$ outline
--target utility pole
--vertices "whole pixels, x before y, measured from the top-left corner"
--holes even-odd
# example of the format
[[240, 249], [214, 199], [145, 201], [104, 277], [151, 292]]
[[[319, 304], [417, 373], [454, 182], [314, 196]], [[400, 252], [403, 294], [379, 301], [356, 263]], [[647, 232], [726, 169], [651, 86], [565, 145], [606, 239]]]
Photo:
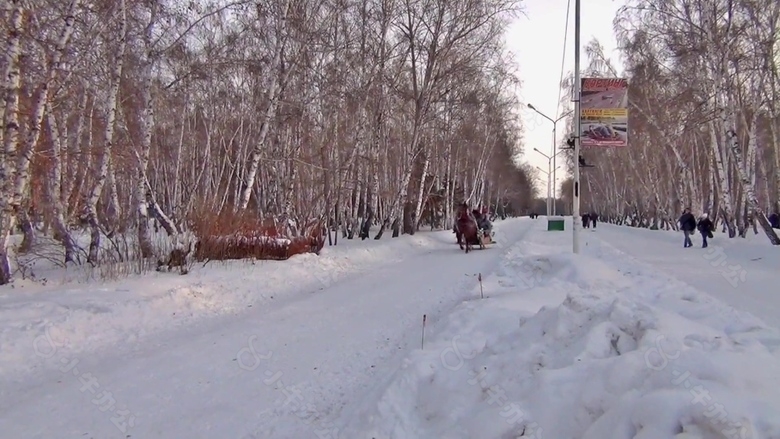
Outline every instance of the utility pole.
[[534, 147], [534, 151], [545, 157], [548, 161], [548, 167], [547, 172], [538, 167], [536, 168], [538, 169], [546, 174], [548, 178], [547, 181], [547, 186], [546, 215], [548, 219], [551, 215], [552, 210], [551, 205], [551, 194], [552, 196], [551, 187], [551, 183], [550, 179], [553, 174], [552, 167], [552, 162], [553, 158], [544, 153], [538, 149]]
[[557, 122], [565, 116], [560, 116], [562, 117], [553, 122], [553, 145], [552, 168], [553, 168], [552, 175], [553, 188], [552, 193], [552, 214], [554, 217], [557, 213], [556, 204], [557, 206], [557, 181], [555, 169], [556, 169], [557, 144], [556, 131]]
[[[540, 111], [533, 105], [530, 103], [526, 106], [549, 121], [553, 124], [553, 132], [552, 163], [548, 165], [548, 168], [552, 169], [552, 186], [553, 188], [551, 192], [552, 204], [552, 211], [547, 213], [549, 217], [551, 212], [555, 216], [556, 214], [557, 184], [556, 172], [555, 171], [557, 168], [555, 159], [558, 154], [557, 147], [557, 123], [572, 113], [572, 111], [567, 112], [555, 120]], [[534, 149], [539, 152], [549, 159], [551, 158], [534, 147]]]
[[550, 196], [550, 184], [551, 172], [549, 164], [548, 166], [548, 170], [546, 171], [541, 168], [537, 166], [536, 168], [547, 176], [547, 190], [546, 211], [546, 216], [549, 217], [551, 213]]
[[551, 191], [551, 177], [553, 173], [557, 169], [550, 170], [549, 160], [548, 162], [548, 171], [546, 171], [541, 168], [537, 166], [536, 169], [543, 173], [547, 176], [547, 193], [548, 197], [547, 210], [547, 214], [549, 218], [551, 209], [550, 201], [551, 201], [550, 197]]
[[574, 166], [573, 205], [573, 243], [572, 248], [574, 254], [580, 254], [580, 249], [579, 235], [580, 231], [579, 219], [580, 213], [580, 167], [579, 162], [580, 152], [581, 120], [580, 102], [581, 96], [580, 52], [580, 32], [581, 0], [575, 0], [575, 46], [574, 71], [575, 69], [574, 92], [575, 107], [574, 114], [575, 121], [574, 155], [575, 159]]
[[554, 216], [555, 212], [554, 203], [555, 205], [555, 183], [554, 179], [555, 173], [560, 166], [553, 168], [553, 164], [557, 155], [563, 151], [559, 151], [551, 157], [541, 151], [537, 147], [533, 150], [546, 158], [548, 162], [548, 169], [545, 171], [537, 166], [537, 168], [548, 176], [547, 187], [547, 217]]

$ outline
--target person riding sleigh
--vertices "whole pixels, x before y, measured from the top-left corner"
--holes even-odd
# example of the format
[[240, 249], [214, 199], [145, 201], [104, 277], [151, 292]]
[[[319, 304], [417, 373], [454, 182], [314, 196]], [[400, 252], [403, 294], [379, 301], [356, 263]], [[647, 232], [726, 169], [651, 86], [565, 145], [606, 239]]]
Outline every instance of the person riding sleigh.
[[478, 209], [471, 210], [467, 202], [463, 201], [459, 206], [459, 218], [467, 218], [476, 224], [478, 230], [482, 230], [483, 236], [492, 237], [492, 225], [489, 219], [487, 207], [483, 207], [481, 211]]
[[485, 206], [481, 211], [477, 209], [472, 211], [474, 217], [477, 224], [478, 229], [481, 229], [485, 237], [486, 236], [490, 236], [492, 231], [492, 225], [489, 220], [487, 208]]

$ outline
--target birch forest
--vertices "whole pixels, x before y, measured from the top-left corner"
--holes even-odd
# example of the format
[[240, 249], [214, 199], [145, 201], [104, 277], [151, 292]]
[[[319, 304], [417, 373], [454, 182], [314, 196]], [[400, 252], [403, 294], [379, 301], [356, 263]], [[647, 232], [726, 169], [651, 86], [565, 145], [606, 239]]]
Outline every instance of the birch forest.
[[[651, 228], [675, 228], [683, 209], [689, 207], [695, 215], [707, 212], [730, 237], [745, 236], [752, 229], [754, 233], [766, 233], [773, 245], [780, 242], [767, 221], [767, 216], [780, 210], [780, 78], [780, 2], [769, 0], [629, 0], [613, 20], [623, 71], [619, 71], [598, 41], [592, 41], [583, 48], [587, 61], [582, 76], [605, 77], [625, 77], [629, 79], [629, 146], [625, 148], [583, 148], [582, 156], [591, 167], [581, 168], [582, 212], [598, 212], [605, 221]], [[562, 192], [571, 207], [572, 182], [571, 178], [563, 183]], [[561, 85], [568, 91], [572, 85], [570, 80]]]
[[[0, 225], [6, 233], [0, 249], [0, 284], [9, 283], [15, 271], [13, 255], [29, 251], [46, 238], [61, 247], [62, 264], [100, 264], [119, 235], [132, 242], [140, 261], [160, 256], [152, 236], [159, 231], [175, 242], [194, 220], [205, 221], [227, 213], [294, 223], [325, 217], [331, 229], [350, 239], [365, 222], [372, 227], [371, 239], [415, 233], [420, 227], [450, 228], [455, 204], [488, 205], [499, 215], [513, 215], [533, 204], [534, 189], [529, 169], [515, 164], [523, 140], [515, 93], [520, 84], [504, 45], [504, 29], [519, 10], [519, 0], [2, 0], [4, 95], [2, 140]], [[751, 138], [746, 161], [774, 173], [780, 168], [761, 159], [769, 149], [771, 109], [756, 100], [774, 87], [774, 77], [739, 73], [762, 87], [758, 95], [733, 94], [729, 97], [749, 124], [739, 139], [758, 132], [765, 137]], [[681, 158], [691, 160], [689, 188], [697, 202], [710, 203], [707, 174], [698, 169], [712, 153], [679, 144]], [[728, 185], [720, 203], [731, 216], [746, 202]], [[771, 27], [767, 18], [760, 18], [762, 28], [748, 38], [767, 40]], [[662, 182], [652, 186], [672, 194], [677, 188]], [[716, 184], [733, 184], [739, 177], [729, 174]], [[699, 131], [685, 137], [707, 144]], [[768, 184], [776, 194], [780, 174]], [[721, 166], [732, 171], [735, 166], [724, 158]], [[672, 166], [658, 155], [658, 166]], [[756, 39], [755, 50], [768, 51]]]

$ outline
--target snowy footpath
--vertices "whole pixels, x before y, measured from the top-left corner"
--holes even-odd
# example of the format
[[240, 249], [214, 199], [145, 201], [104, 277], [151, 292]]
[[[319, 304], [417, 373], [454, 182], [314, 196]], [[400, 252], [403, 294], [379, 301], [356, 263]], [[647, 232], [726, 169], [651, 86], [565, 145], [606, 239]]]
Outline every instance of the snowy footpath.
[[[646, 256], [672, 263], [684, 249], [661, 242], [650, 248], [643, 240], [633, 241], [634, 229], [611, 230], [603, 240], [598, 232], [583, 232], [583, 255], [570, 255], [571, 233], [544, 232], [545, 219], [539, 219], [535, 231], [506, 254], [495, 274], [483, 283], [484, 300], [475, 295], [434, 325], [423, 348], [410, 353], [397, 373], [364, 398], [362, 409], [352, 415], [343, 428], [343, 438], [411, 438], [660, 439], [666, 438], [735, 439], [780, 438], [780, 333], [752, 315], [737, 310], [653, 266], [618, 250], [606, 241], [622, 242]], [[763, 288], [777, 284], [779, 273]], [[733, 289], [724, 278], [720, 282]], [[700, 266], [686, 268], [695, 272]]]
[[[565, 232], [546, 232], [544, 218], [507, 220], [496, 224], [497, 245], [465, 256], [448, 231], [377, 241], [347, 241], [318, 255], [298, 256], [287, 262], [237, 263], [196, 268], [189, 276], [157, 275], [99, 286], [27, 286], [0, 290], [0, 438], [287, 439], [518, 439], [780, 439], [780, 336], [770, 302], [764, 310], [757, 306], [780, 277], [765, 266], [772, 252], [758, 241], [729, 243], [729, 264], [742, 263], [748, 275], [734, 288], [721, 276], [705, 276], [700, 272], [719, 260], [698, 249], [678, 249], [675, 234], [645, 235], [634, 229], [599, 226], [597, 231], [583, 233], [583, 255], [571, 255], [570, 218]], [[749, 290], [761, 283], [766, 293]]]
[[767, 237], [761, 232], [757, 235], [750, 231], [747, 238], [728, 238], [725, 234], [716, 232], [707, 249], [701, 248], [701, 238], [698, 234], [692, 238], [695, 247], [684, 249], [682, 232], [646, 230], [600, 223], [594, 232], [602, 240], [619, 250], [725, 302], [734, 307], [757, 316], [773, 327], [780, 328], [780, 296], [776, 289], [780, 275], [780, 248], [769, 245]]
[[422, 314], [434, 319], [471, 295], [480, 273], [487, 278], [513, 244], [522, 240], [533, 224], [520, 219], [496, 223], [496, 247], [466, 255], [458, 249], [451, 230], [395, 239], [343, 241], [339, 246], [326, 249], [321, 256], [303, 255], [286, 262], [240, 263], [197, 268], [188, 276], [158, 274], [135, 280], [95, 286], [13, 288], [0, 291], [0, 438], [20, 438], [275, 438], [339, 437], [336, 420], [341, 412], [370, 386], [396, 369], [407, 350], [418, 343]]

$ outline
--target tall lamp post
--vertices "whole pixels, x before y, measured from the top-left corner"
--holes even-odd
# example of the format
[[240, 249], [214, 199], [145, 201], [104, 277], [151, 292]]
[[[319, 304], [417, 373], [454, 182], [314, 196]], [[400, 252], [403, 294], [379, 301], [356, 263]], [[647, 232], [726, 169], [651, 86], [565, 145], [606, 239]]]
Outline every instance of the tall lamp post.
[[534, 151], [545, 157], [548, 161], [548, 170], [545, 171], [538, 167], [538, 168], [548, 176], [547, 187], [547, 214], [548, 219], [551, 215], [555, 215], [555, 199], [554, 194], [555, 190], [553, 187], [554, 181], [551, 184], [550, 176], [554, 180], [555, 172], [560, 166], [553, 169], [555, 158], [561, 151], [559, 151], [551, 156], [544, 153], [535, 147]]
[[[548, 120], [553, 123], [553, 146], [552, 167], [556, 167], [555, 158], [557, 155], [557, 123], [567, 116], [572, 113], [572, 110], [562, 115], [557, 119], [553, 119], [540, 111], [531, 104], [529, 102], [528, 107], [529, 108]], [[552, 180], [554, 186], [557, 185], [557, 181], [556, 177], [555, 170], [553, 170]], [[555, 215], [556, 213], [556, 203], [553, 202], [552, 207], [552, 214]], [[557, 188], [554, 187], [552, 194], [554, 200], [557, 196]], [[549, 217], [550, 212], [548, 212]]]
[[548, 170], [546, 171], [541, 168], [537, 166], [536, 168], [547, 176], [547, 215], [549, 218], [551, 210], [551, 196], [550, 198], [551, 190], [551, 176], [554, 171], [555, 170], [551, 170], [549, 164], [550, 163], [548, 160]]

